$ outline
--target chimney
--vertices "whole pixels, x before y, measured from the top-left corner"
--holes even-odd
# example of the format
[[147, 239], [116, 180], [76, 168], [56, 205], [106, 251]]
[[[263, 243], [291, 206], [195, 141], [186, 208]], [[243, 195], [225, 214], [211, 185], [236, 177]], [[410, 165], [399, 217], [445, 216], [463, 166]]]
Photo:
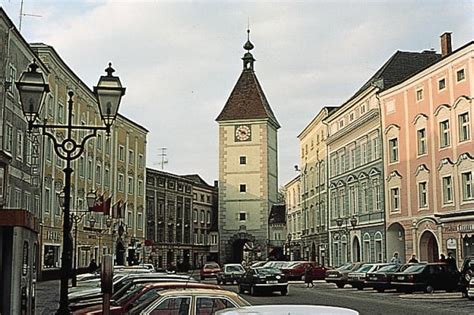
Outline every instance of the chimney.
[[444, 57], [452, 52], [451, 37], [451, 32], [445, 32], [440, 36], [441, 38], [441, 51], [442, 57]]
[[218, 180], [214, 180], [214, 187], [218, 188]]

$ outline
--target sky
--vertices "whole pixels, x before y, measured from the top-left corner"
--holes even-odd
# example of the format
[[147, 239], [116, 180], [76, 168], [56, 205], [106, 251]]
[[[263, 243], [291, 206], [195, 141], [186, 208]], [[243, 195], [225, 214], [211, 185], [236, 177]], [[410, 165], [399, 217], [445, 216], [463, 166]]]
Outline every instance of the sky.
[[[296, 176], [293, 166], [299, 163], [299, 143], [297, 136], [314, 117], [323, 106], [339, 106], [353, 94], [398, 50], [420, 52], [427, 49], [440, 50], [440, 35], [447, 31], [452, 32], [453, 50], [474, 39], [474, 1], [423, 0], [304, 1], [214, 1], [74, 0], [24, 0], [21, 33], [28, 42], [40, 42], [53, 46], [63, 59], [84, 82], [92, 88], [110, 60], [127, 91], [119, 107], [121, 113], [149, 130], [147, 142], [147, 167], [161, 169], [161, 148], [166, 148], [168, 162], [163, 170], [177, 174], [198, 174], [210, 184], [218, 178], [218, 125], [215, 120], [226, 102], [242, 70], [243, 45], [246, 41], [248, 24], [251, 31], [251, 41], [254, 45], [255, 71], [267, 98], [281, 126], [278, 133], [279, 185], [283, 185]], [[21, 0], [0, 0], [0, 4], [18, 27]]]

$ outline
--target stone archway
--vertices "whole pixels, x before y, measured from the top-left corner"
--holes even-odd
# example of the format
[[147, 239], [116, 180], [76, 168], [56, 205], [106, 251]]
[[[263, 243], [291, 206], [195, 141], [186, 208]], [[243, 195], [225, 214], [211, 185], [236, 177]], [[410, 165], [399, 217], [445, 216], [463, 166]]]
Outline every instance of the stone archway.
[[360, 242], [358, 236], [354, 236], [352, 243], [352, 261], [355, 262], [359, 262], [361, 261], [360, 256]]
[[401, 224], [397, 223], [393, 223], [387, 228], [386, 235], [387, 248], [386, 249], [387, 261], [389, 261], [395, 252], [398, 252], [400, 257], [403, 262], [406, 258], [405, 241], [405, 230]]
[[240, 263], [246, 258], [250, 257], [250, 260], [255, 260], [256, 251], [260, 248], [260, 245], [255, 241], [255, 237], [248, 233], [244, 232], [240, 232], [231, 237], [228, 242], [231, 248], [230, 258], [229, 256], [226, 262], [236, 263]]
[[420, 252], [420, 261], [424, 261], [431, 262], [438, 261], [439, 257], [438, 244], [437, 240], [434, 234], [430, 231], [426, 230], [422, 234], [420, 238], [419, 248]]

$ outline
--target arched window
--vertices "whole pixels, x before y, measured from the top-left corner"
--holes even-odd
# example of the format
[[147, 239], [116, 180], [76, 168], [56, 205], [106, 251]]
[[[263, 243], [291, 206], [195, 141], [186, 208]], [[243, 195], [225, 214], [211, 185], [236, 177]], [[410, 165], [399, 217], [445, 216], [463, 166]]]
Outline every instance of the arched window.
[[364, 261], [368, 263], [368, 262], [372, 262], [371, 251], [371, 242], [370, 235], [367, 233], [365, 233], [363, 237], [363, 247], [364, 257]]
[[374, 237], [375, 245], [375, 261], [378, 262], [383, 262], [383, 252], [382, 234], [379, 232], [377, 232]]

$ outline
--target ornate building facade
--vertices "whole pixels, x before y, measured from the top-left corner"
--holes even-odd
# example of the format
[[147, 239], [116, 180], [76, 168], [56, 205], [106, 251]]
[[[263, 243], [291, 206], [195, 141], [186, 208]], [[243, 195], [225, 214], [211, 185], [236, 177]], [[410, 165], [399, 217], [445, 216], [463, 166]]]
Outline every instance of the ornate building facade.
[[277, 131], [280, 126], [273, 113], [254, 72], [254, 59], [250, 51], [253, 47], [252, 43], [248, 40], [244, 47], [247, 51], [243, 58], [243, 70], [232, 92], [223, 109], [216, 120], [219, 125], [219, 226], [221, 262], [242, 262], [244, 245], [249, 253], [248, 259], [266, 258], [266, 243], [269, 237], [268, 222], [271, 206], [277, 202], [278, 186]]
[[380, 93], [384, 146], [384, 164], [386, 183], [386, 196], [387, 240], [388, 254], [398, 250], [403, 258], [408, 259], [415, 252], [421, 261], [436, 261], [441, 253], [452, 252], [459, 265], [463, 258], [474, 253], [474, 135], [473, 128], [474, 107], [472, 99], [474, 92], [474, 42], [470, 42], [454, 51], [451, 48], [451, 33], [446, 33], [441, 36], [441, 47], [442, 57], [429, 67], [411, 76], [404, 81]]
[[[112, 128], [110, 138], [99, 130], [97, 136], [89, 140], [81, 157], [73, 162], [71, 211], [72, 231], [74, 239], [74, 255], [73, 260], [78, 268], [87, 266], [93, 257], [99, 263], [104, 253], [113, 254], [116, 264], [122, 265], [141, 258], [140, 248], [144, 241], [144, 203], [145, 199], [144, 186], [145, 179], [146, 139], [148, 131], [119, 113]], [[31, 44], [32, 48], [47, 67], [49, 72], [48, 81], [51, 90], [46, 98], [41, 117], [52, 123], [66, 124], [66, 108], [68, 100], [67, 91], [73, 91], [73, 125], [102, 125], [96, 98], [91, 89], [73, 72], [52, 47], [44, 44]], [[63, 188], [64, 175], [63, 170], [65, 163], [55, 154], [52, 141], [48, 138], [42, 138], [42, 195], [39, 267], [42, 271], [58, 269], [61, 265], [63, 217], [62, 207], [58, 197]], [[105, 198], [111, 197], [111, 204], [115, 205], [120, 200], [127, 209], [121, 219], [113, 218], [110, 226], [106, 226], [107, 216], [101, 213], [88, 213], [86, 197], [91, 190], [100, 195], [104, 193]], [[74, 132], [73, 136], [77, 141], [86, 136], [86, 132]], [[61, 130], [51, 130], [56, 137], [61, 138]]]
[[146, 195], [147, 237], [147, 259], [159, 269], [165, 269], [173, 266], [182, 270], [201, 267], [207, 261], [218, 261], [217, 244], [218, 240], [216, 236], [217, 225], [217, 186], [210, 186], [197, 175], [186, 175], [182, 176], [147, 168]]
[[284, 185], [287, 222], [286, 256], [290, 260], [302, 260], [302, 242], [303, 218], [301, 208], [301, 189], [300, 174]]
[[335, 109], [335, 107], [324, 107], [304, 129], [298, 136], [300, 143], [300, 164], [299, 169], [300, 173], [302, 217], [303, 221], [302, 235], [304, 259], [314, 261], [321, 265], [327, 265], [327, 256], [329, 243], [328, 234], [327, 209], [328, 200], [327, 195], [327, 148], [326, 150], [327, 127], [324, 121]]

